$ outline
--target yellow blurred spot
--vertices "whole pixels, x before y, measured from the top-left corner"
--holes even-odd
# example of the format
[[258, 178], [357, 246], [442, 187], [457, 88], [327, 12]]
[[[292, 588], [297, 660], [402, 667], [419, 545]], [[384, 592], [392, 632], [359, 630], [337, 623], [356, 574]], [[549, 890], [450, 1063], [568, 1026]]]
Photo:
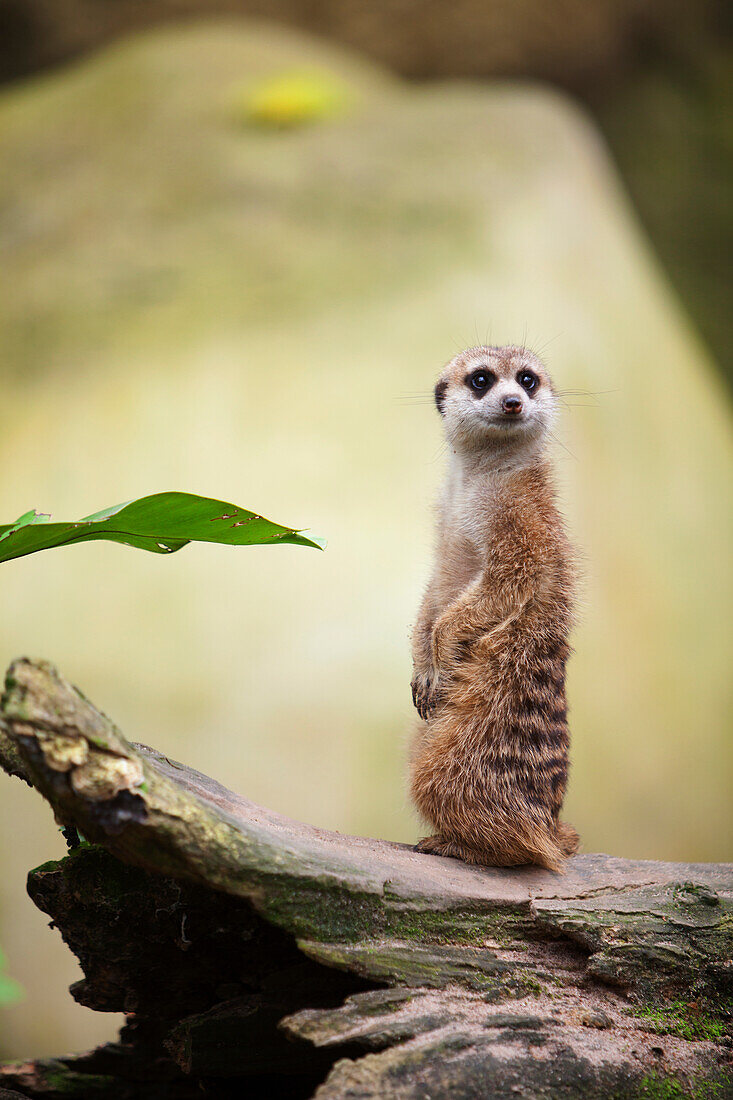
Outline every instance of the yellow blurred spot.
[[339, 114], [347, 106], [348, 96], [346, 87], [329, 74], [299, 71], [282, 74], [268, 79], [253, 87], [248, 87], [238, 95], [238, 112], [248, 121], [272, 128], [286, 128], [299, 126]]

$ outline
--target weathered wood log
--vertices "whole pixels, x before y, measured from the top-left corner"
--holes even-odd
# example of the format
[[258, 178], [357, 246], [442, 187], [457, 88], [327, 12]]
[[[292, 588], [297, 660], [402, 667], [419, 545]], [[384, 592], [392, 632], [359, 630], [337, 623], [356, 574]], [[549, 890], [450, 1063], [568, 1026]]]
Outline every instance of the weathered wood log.
[[26, 1097], [137, 1097], [251, 1096], [398, 1098], [733, 1096], [730, 1028], [733, 1005], [733, 866], [661, 863], [584, 855], [571, 860], [565, 877], [535, 868], [481, 869], [415, 852], [405, 845], [345, 836], [308, 826], [270, 812], [145, 746], [132, 744], [49, 664], [17, 661], [8, 672], [0, 719], [0, 764], [43, 794], [74, 844], [77, 831], [85, 839], [64, 859], [31, 871], [27, 889], [79, 958], [85, 975], [71, 990], [77, 1001], [97, 1010], [128, 1013], [120, 1039], [86, 1055], [0, 1069], [0, 1086]]

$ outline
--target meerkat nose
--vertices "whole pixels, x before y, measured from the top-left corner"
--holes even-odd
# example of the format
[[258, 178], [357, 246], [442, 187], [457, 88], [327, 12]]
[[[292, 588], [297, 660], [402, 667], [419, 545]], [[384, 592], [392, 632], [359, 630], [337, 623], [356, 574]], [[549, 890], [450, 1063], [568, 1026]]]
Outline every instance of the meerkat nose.
[[523, 404], [521, 398], [516, 396], [508, 395], [502, 398], [501, 405], [503, 412], [510, 415], [518, 415], [522, 410]]

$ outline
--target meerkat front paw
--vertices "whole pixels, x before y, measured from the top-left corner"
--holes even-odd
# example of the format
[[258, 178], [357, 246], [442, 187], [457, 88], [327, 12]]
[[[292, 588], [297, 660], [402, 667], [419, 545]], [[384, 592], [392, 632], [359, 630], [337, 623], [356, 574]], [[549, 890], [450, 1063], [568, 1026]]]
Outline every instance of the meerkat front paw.
[[432, 638], [432, 660], [435, 668], [450, 668], [462, 659], [468, 656], [475, 639], [475, 633], [454, 613], [442, 617], [434, 628]]
[[412, 697], [414, 705], [419, 715], [423, 720], [427, 720], [437, 707], [440, 697], [440, 690], [436, 676], [433, 672], [420, 675], [415, 675], [411, 683]]

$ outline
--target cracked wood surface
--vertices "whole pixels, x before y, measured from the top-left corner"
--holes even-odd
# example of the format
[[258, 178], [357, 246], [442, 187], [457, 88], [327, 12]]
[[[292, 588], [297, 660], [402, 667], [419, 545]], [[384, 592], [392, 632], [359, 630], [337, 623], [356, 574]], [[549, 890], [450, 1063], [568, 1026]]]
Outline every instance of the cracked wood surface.
[[[25, 776], [50, 802], [60, 818], [117, 854], [154, 869], [183, 873], [234, 893], [250, 895], [257, 905], [265, 876], [274, 890], [279, 879], [308, 881], [326, 875], [330, 885], [349, 893], [364, 892], [380, 899], [387, 908], [409, 903], [440, 909], [521, 906], [552, 910], [551, 904], [690, 879], [728, 897], [733, 896], [733, 874], [730, 865], [688, 864], [623, 859], [602, 855], [581, 855], [569, 861], [567, 874], [561, 876], [536, 867], [508, 868], [472, 868], [456, 860], [420, 855], [405, 845], [341, 834], [290, 820], [226, 789], [216, 781], [145, 746], [127, 742], [114, 725], [47, 663], [18, 661], [9, 670], [2, 710], [4, 729], [0, 726], [0, 755], [17, 775], [19, 759]], [[222, 865], [212, 866], [201, 859], [202, 851], [218, 856]], [[296, 911], [290, 915], [294, 931], [306, 933]], [[222, 841], [235, 849], [236, 860], [222, 850]]]
[[[131, 1014], [120, 1044], [87, 1057], [0, 1072], [0, 1081], [28, 1096], [55, 1096], [55, 1079], [87, 1096], [92, 1076], [101, 1078], [99, 1095], [147, 1096], [140, 1082], [140, 1063], [166, 1067], [164, 1097], [199, 1095], [215, 1079], [219, 1096], [244, 1081], [289, 1095], [386, 1097], [514, 1095], [520, 1086], [530, 1096], [648, 1095], [644, 1068], [689, 1090], [713, 1082], [719, 1096], [729, 1095], [730, 1077], [722, 1077], [732, 1004], [733, 866], [626, 860], [602, 855], [575, 856], [563, 877], [537, 868], [479, 868], [415, 852], [403, 845], [329, 832], [273, 813], [148, 747], [132, 743], [50, 664], [20, 660], [8, 672], [0, 713], [0, 765], [41, 792], [62, 824], [75, 827], [91, 844], [30, 874], [29, 891], [81, 960], [86, 977], [71, 992], [89, 1007]], [[647, 1024], [658, 1005], [676, 1004], [675, 1012]]]

